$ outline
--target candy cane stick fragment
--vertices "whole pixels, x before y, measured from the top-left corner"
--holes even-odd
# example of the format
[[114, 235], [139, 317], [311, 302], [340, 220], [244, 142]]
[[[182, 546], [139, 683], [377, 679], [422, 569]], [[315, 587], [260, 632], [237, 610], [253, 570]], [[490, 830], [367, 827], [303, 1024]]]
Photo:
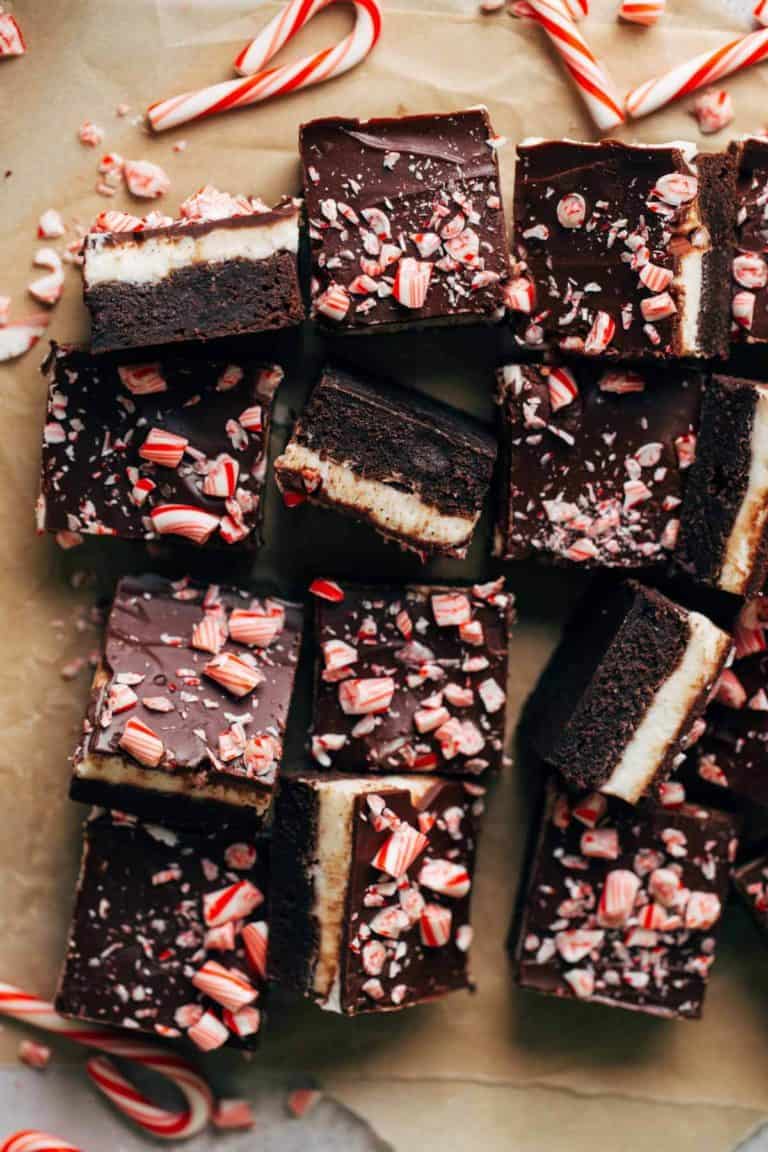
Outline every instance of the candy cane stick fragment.
[[768, 56], [768, 27], [753, 32], [729, 42], [714, 50], [697, 56], [662, 75], [645, 82], [628, 92], [625, 103], [626, 111], [631, 118], [641, 118], [672, 102], [688, 95], [699, 88], [712, 84], [723, 77], [760, 62]]
[[0, 1014], [64, 1037], [76, 1043], [134, 1062], [163, 1076], [174, 1084], [185, 1098], [186, 1106], [182, 1111], [174, 1112], [153, 1105], [114, 1069], [110, 1061], [94, 1057], [88, 1064], [88, 1071], [95, 1084], [122, 1111], [153, 1136], [163, 1139], [186, 1139], [199, 1133], [209, 1124], [213, 1109], [213, 1100], [210, 1088], [189, 1063], [178, 1055], [95, 1026], [82, 1026], [59, 1015], [51, 1004], [27, 993], [10, 984], [0, 983]]
[[354, 30], [337, 44], [292, 63], [269, 69], [263, 67], [318, 11], [341, 0], [292, 0], [238, 56], [234, 66], [245, 78], [225, 82], [155, 103], [147, 109], [148, 124], [156, 131], [163, 131], [195, 119], [246, 106], [310, 86], [341, 75], [357, 65], [372, 49], [380, 36], [382, 20], [379, 0], [353, 0], [356, 17]]
[[546, 32], [575, 83], [597, 127], [602, 131], [607, 131], [623, 123], [625, 118], [621, 105], [620, 97], [604, 66], [597, 60], [560, 0], [529, 0], [533, 18]]
[[0, 1152], [79, 1152], [78, 1148], [65, 1140], [41, 1131], [29, 1129], [19, 1131], [8, 1137], [0, 1146]]

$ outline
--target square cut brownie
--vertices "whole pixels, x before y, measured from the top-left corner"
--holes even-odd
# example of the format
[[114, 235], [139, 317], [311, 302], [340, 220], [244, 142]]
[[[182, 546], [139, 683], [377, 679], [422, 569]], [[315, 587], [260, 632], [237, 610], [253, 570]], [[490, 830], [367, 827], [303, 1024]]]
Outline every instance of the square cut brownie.
[[498, 371], [498, 399], [501, 415], [502, 461], [495, 552], [505, 561], [537, 556], [584, 565], [628, 568], [666, 561], [677, 541], [683, 486], [695, 449], [703, 376], [695, 371], [655, 365], [641, 370], [609, 369], [584, 361], [571, 365], [508, 364]]
[[599, 587], [579, 603], [527, 705], [527, 731], [534, 748], [573, 788], [591, 788], [635, 804], [655, 782], [665, 779], [678, 762], [691, 729], [703, 710], [732, 647], [731, 637], [701, 613], [686, 610], [658, 592], [630, 581], [611, 592]]
[[303, 616], [302, 606], [272, 597], [256, 598], [243, 591], [211, 585], [206, 590], [185, 580], [173, 583], [157, 576], [125, 577], [119, 582], [108, 621], [102, 661], [95, 675], [82, 740], [75, 755], [71, 794], [74, 799], [113, 806], [153, 818], [167, 814], [173, 822], [240, 818], [256, 828], [268, 822], [300, 648]]
[[768, 385], [732, 377], [714, 375], [705, 388], [696, 455], [688, 477], [681, 517], [679, 556], [681, 563], [694, 578], [727, 592], [740, 596], [756, 596], [762, 591], [768, 576]]
[[509, 272], [508, 248], [496, 153], [497, 143], [485, 108], [450, 113], [361, 120], [335, 117], [303, 124], [299, 141], [312, 256], [312, 313], [319, 320], [345, 331], [361, 332], [434, 323], [476, 322], [500, 317], [503, 301], [502, 291]]
[[615, 141], [580, 143], [567, 140], [541, 140], [522, 144], [518, 149], [515, 191], [514, 251], [517, 259], [507, 293], [515, 333], [520, 345], [625, 359], [727, 356], [729, 341], [729, 273], [732, 250], [735, 187], [733, 159], [725, 155], [696, 155], [694, 145], [628, 145]]
[[715, 959], [718, 926], [729, 889], [729, 868], [736, 854], [738, 826], [731, 815], [701, 806], [683, 805], [673, 810], [647, 801], [635, 810], [598, 795], [568, 796], [550, 784], [543, 819], [521, 914], [516, 944], [517, 978], [522, 987], [564, 998], [573, 998], [675, 1019], [700, 1017], [710, 969]]
[[94, 353], [266, 331], [298, 324], [304, 316], [297, 266], [300, 202], [286, 198], [271, 209], [257, 198], [229, 195], [208, 186], [182, 203], [177, 220], [154, 212], [144, 219], [113, 211], [101, 213], [84, 240], [84, 298], [91, 317], [91, 346]]
[[38, 513], [38, 530], [62, 534], [61, 540], [72, 545], [82, 534], [151, 540], [170, 534], [208, 547], [238, 545], [253, 549], [261, 544], [262, 505], [274, 395], [283, 377], [282, 368], [197, 354], [172, 354], [152, 363], [93, 356], [84, 349], [53, 345], [45, 366], [49, 381], [47, 417], [43, 433], [41, 479]]
[[275, 476], [290, 505], [305, 499], [369, 522], [380, 534], [421, 555], [438, 553], [464, 558], [484, 503], [492, 475], [497, 445], [492, 433], [476, 420], [431, 398], [390, 384], [363, 380], [335, 370], [326, 370], [315, 388], [283, 454], [275, 462]]
[[501, 765], [504, 748], [508, 641], [514, 614], [514, 599], [500, 581], [471, 587], [422, 586], [390, 587], [335, 585], [336, 599], [317, 599], [316, 636], [318, 646], [311, 751], [318, 765], [343, 771], [404, 772], [434, 772], [450, 775], [476, 775]]
[[440, 997], [452, 990], [470, 987], [466, 956], [471, 942], [470, 903], [476, 840], [484, 790], [476, 784], [439, 780], [431, 777], [329, 778], [312, 774], [282, 777], [278, 794], [272, 862], [269, 977], [326, 1009], [349, 1015], [373, 1011], [390, 1011]]
[[67, 952], [56, 999], [56, 1010], [74, 1019], [142, 1031], [168, 1038], [183, 1037], [205, 1052], [226, 1045], [253, 1047], [261, 1025], [261, 996], [266, 980], [268, 865], [268, 842], [221, 827], [207, 833], [140, 823], [122, 813], [95, 810], [86, 824], [83, 856]]
[[758, 597], [745, 603], [734, 628], [735, 660], [721, 674], [715, 695], [707, 707], [699, 739], [688, 755], [684, 772], [692, 792], [700, 782], [713, 787], [712, 796], [721, 788], [724, 796], [741, 798], [753, 804], [768, 806], [768, 633], [768, 598]]
[[768, 139], [761, 137], [748, 136], [733, 142], [729, 148], [737, 167], [736, 214], [736, 251], [732, 266], [732, 338], [737, 343], [761, 344], [768, 340], [768, 263], [765, 258], [768, 245], [768, 219], [765, 212], [768, 201]]

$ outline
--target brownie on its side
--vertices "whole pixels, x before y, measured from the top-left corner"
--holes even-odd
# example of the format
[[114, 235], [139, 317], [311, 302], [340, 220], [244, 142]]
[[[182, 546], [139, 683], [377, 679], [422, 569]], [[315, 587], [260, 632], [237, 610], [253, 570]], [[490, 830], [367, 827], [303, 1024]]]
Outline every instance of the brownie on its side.
[[768, 244], [768, 222], [765, 215], [766, 198], [768, 194], [768, 141], [762, 137], [749, 136], [733, 142], [730, 147], [737, 169], [736, 214], [736, 251], [732, 266], [732, 337], [735, 343], [765, 343], [768, 339], [768, 263], [765, 255]]
[[330, 778], [312, 774], [282, 777], [276, 807], [270, 912], [269, 976], [291, 990], [309, 998], [325, 1009], [349, 1015], [373, 1011], [390, 1011], [434, 998], [470, 985], [466, 956], [471, 942], [470, 904], [475, 848], [483, 788], [429, 777]]
[[284, 493], [302, 497], [370, 523], [382, 535], [415, 552], [465, 556], [487, 494], [496, 454], [496, 441], [490, 431], [470, 417], [439, 402], [391, 384], [366, 381], [335, 370], [326, 370], [315, 388], [283, 454], [274, 463], [276, 479]]
[[312, 255], [312, 312], [317, 319], [345, 331], [368, 332], [382, 328], [489, 320], [500, 315], [509, 262], [504, 213], [500, 190], [495, 137], [485, 108], [448, 113], [365, 120], [334, 118], [315, 120], [302, 126], [299, 140]]
[[266, 979], [268, 867], [268, 842], [222, 827], [210, 832], [181, 831], [139, 822], [125, 814], [95, 810], [86, 824], [82, 862], [67, 952], [56, 999], [56, 1009], [67, 1017], [169, 1037], [183, 1037], [206, 1052], [228, 1043], [251, 1048], [256, 1042], [262, 1017], [260, 996]]
[[766, 639], [768, 599], [759, 597], [745, 603], [734, 628], [735, 660], [721, 675], [717, 692], [707, 708], [700, 737], [688, 755], [683, 773], [693, 794], [699, 789], [707, 795], [717, 795], [717, 788], [723, 789], [723, 796], [742, 798], [753, 804], [768, 806], [768, 655]]
[[679, 560], [694, 578], [735, 595], [754, 596], [762, 592], [768, 573], [768, 385], [731, 377], [715, 375], [704, 391], [696, 458], [689, 474], [681, 516]]
[[564, 140], [546, 140], [520, 145], [516, 172], [514, 249], [517, 260], [507, 295], [515, 333], [520, 345], [625, 359], [728, 355], [730, 321], [729, 279], [734, 226], [735, 164], [728, 155], [696, 155], [694, 145], [626, 145], [620, 142], [580, 143]]
[[635, 810], [597, 795], [570, 797], [550, 784], [537, 849], [532, 865], [515, 948], [518, 981], [522, 987], [564, 998], [574, 998], [670, 1018], [699, 1018], [710, 969], [714, 961], [718, 925], [729, 888], [729, 867], [736, 853], [738, 825], [728, 813], [687, 804], [672, 810], [647, 801]]
[[641, 370], [609, 369], [584, 361], [571, 365], [508, 364], [498, 371], [498, 398], [501, 414], [502, 462], [495, 553], [508, 561], [534, 555], [590, 566], [636, 568], [665, 561], [675, 545], [679, 527], [679, 511], [686, 471], [693, 460], [703, 378], [699, 372], [655, 365]]
[[257, 198], [233, 197], [208, 187], [183, 203], [177, 220], [154, 213], [144, 220], [115, 212], [102, 213], [84, 243], [84, 298], [91, 317], [91, 348], [96, 353], [272, 330], [298, 324], [304, 317], [297, 267], [300, 203], [286, 198], [271, 210]]
[[274, 598], [255, 599], [245, 592], [211, 585], [207, 590], [185, 581], [173, 583], [155, 576], [125, 577], [119, 582], [107, 625], [103, 659], [95, 675], [82, 740], [75, 756], [71, 795], [75, 799], [117, 807], [153, 819], [168, 816], [173, 823], [206, 820], [213, 815], [225, 821], [243, 820], [255, 829], [269, 823], [274, 783], [282, 756], [282, 741], [291, 700], [301, 640], [302, 606]]
[[688, 611], [659, 593], [631, 581], [607, 596], [602, 589], [585, 598], [577, 608], [528, 703], [527, 730], [534, 748], [574, 788], [591, 788], [635, 804], [655, 782], [664, 779], [672, 770], [694, 722], [702, 712], [731, 649], [731, 637], [698, 612]]
[[508, 638], [514, 615], [514, 601], [501, 582], [471, 587], [420, 586], [388, 587], [343, 585], [343, 600], [332, 602], [318, 598], [315, 632], [318, 646], [312, 734], [312, 756], [321, 767], [356, 772], [433, 772], [448, 775], [476, 775], [501, 765], [505, 728]]
[[40, 531], [102, 535], [151, 540], [170, 533], [201, 545], [259, 547], [262, 507], [273, 399], [283, 375], [282, 368], [188, 353], [166, 355], [161, 362], [143, 363], [131, 358], [95, 357], [83, 349], [53, 344], [45, 366], [49, 380], [47, 419], [44, 427], [38, 521]]

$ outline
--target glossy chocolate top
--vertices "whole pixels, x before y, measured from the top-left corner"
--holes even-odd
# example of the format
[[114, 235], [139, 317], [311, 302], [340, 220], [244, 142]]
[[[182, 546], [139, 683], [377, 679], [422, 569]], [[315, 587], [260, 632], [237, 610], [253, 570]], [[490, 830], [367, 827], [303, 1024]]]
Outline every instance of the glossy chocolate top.
[[[415, 807], [409, 792], [383, 789], [381, 793], [357, 796], [354, 807], [354, 838], [346, 901], [347, 917], [342, 957], [341, 1010], [350, 1013], [397, 1007], [437, 997], [449, 991], [468, 986], [467, 951], [471, 943], [470, 906], [476, 841], [480, 814], [483, 810], [482, 789], [457, 782], [441, 782]], [[414, 860], [396, 877], [403, 858], [399, 847], [406, 827]]]
[[346, 585], [341, 603], [318, 600], [316, 634], [320, 648], [316, 678], [312, 749], [317, 764], [345, 771], [407, 772], [411, 771], [474, 775], [501, 764], [505, 726], [508, 634], [513, 618], [513, 600], [499, 581], [491, 585], [470, 587], [412, 586], [397, 588]]
[[684, 482], [695, 452], [703, 376], [695, 371], [656, 367], [639, 370], [609, 369], [585, 362], [568, 366], [509, 365], [498, 373], [504, 444], [498, 552], [509, 560], [539, 554], [588, 566], [638, 567], [666, 560], [676, 544]]
[[[122, 814], [99, 811], [86, 824], [84, 854], [70, 937], [56, 1005], [64, 1015], [167, 1037], [182, 1037], [204, 1010], [226, 1025], [228, 1019], [219, 1002], [196, 987], [191, 978], [210, 960], [239, 971], [256, 994], [248, 1005], [260, 1011], [264, 976], [247, 956], [241, 929], [259, 922], [259, 933], [265, 926], [268, 885], [267, 841], [250, 839], [225, 827], [207, 834], [181, 832], [151, 824], [142, 824]], [[249, 1013], [248, 1024], [256, 1029], [240, 1038], [230, 1025], [221, 1040], [253, 1044], [258, 1030], [258, 1016]]]
[[718, 924], [729, 887], [729, 867], [735, 855], [737, 828], [732, 816], [690, 804], [672, 810], [647, 801], [635, 810], [613, 800], [588, 795], [572, 798], [550, 786], [517, 944], [519, 981], [524, 987], [559, 996], [572, 997], [672, 1017], [699, 1017], [709, 971], [714, 960]]
[[[342, 327], [365, 328], [465, 315], [469, 319], [492, 315], [501, 303], [501, 286], [508, 273], [506, 231], [491, 124], [484, 109], [447, 114], [371, 120], [332, 118], [313, 121], [301, 127], [300, 145], [313, 260], [313, 304], [319, 318]], [[422, 304], [408, 303], [407, 280], [412, 260], [429, 265], [429, 285]], [[343, 315], [329, 316], [322, 299], [330, 285], [340, 285]]]
[[[122, 756], [139, 765], [164, 771], [192, 773], [201, 785], [219, 774], [240, 779], [251, 787], [271, 789], [279, 763], [301, 640], [302, 606], [273, 598], [254, 598], [246, 592], [211, 585], [207, 590], [184, 581], [173, 584], [156, 576], [121, 579], [107, 624], [103, 664], [96, 678], [81, 754], [93, 757]], [[163, 745], [157, 763], [127, 736], [125, 727], [133, 722], [146, 726]]]
[[[546, 346], [572, 352], [628, 358], [696, 354], [700, 349], [687, 347], [683, 312], [691, 309], [706, 313], [712, 289], [698, 262], [719, 240], [719, 221], [710, 218], [709, 201], [713, 184], [722, 199], [733, 191], [719, 188], [721, 177], [707, 160], [691, 168], [681, 147], [628, 146], [611, 140], [594, 145], [565, 141], [545, 141], [519, 146], [516, 177], [514, 250], [519, 262], [512, 300], [514, 329], [521, 343], [530, 347]], [[705, 354], [727, 351], [727, 315], [724, 297], [716, 330], [706, 314], [698, 338]], [[695, 257], [689, 288], [687, 257]]]
[[[209, 546], [256, 545], [260, 544], [261, 500], [265, 479], [272, 403], [283, 374], [281, 368], [244, 361], [238, 363], [194, 353], [168, 355], [153, 363], [93, 356], [83, 349], [53, 345], [47, 364], [49, 387], [47, 419], [43, 433], [40, 522], [45, 530], [150, 539], [169, 531], [195, 540], [198, 529]], [[188, 510], [174, 530], [163, 518], [162, 509], [182, 505]]]

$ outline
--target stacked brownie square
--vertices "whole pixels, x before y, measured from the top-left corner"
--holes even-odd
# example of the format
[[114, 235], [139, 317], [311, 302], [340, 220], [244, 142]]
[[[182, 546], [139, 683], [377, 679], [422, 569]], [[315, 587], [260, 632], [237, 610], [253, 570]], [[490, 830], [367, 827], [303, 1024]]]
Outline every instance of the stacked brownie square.
[[[299, 135], [305, 200], [266, 204], [206, 188], [183, 204], [178, 218], [104, 213], [84, 244], [84, 286], [92, 321], [92, 348], [52, 347], [38, 523], [68, 547], [90, 534], [161, 544], [191, 567], [237, 554], [253, 559], [261, 541], [273, 406], [284, 368], [249, 338], [300, 323], [304, 314], [297, 264], [301, 228], [308, 239], [310, 317], [334, 348], [274, 465], [275, 484], [292, 516], [351, 516], [423, 562], [468, 557], [499, 459], [494, 550], [498, 562], [540, 560], [602, 572], [573, 615], [526, 708], [522, 734], [542, 779], [545, 802], [512, 943], [521, 985], [537, 991], [681, 1019], [700, 1015], [740, 827], [731, 794], [763, 800], [754, 767], [765, 748], [758, 714], [768, 709], [761, 593], [768, 571], [768, 393], [765, 385], [727, 369], [730, 339], [759, 344], [764, 278], [759, 210], [768, 163], [755, 140], [711, 156], [686, 147], [540, 141], [519, 147], [510, 263], [493, 131], [483, 108], [442, 115], [312, 121]], [[254, 1045], [270, 981], [342, 1015], [398, 1010], [468, 986], [475, 854], [488, 784], [505, 762], [508, 648], [515, 600], [497, 566], [479, 581], [384, 583], [368, 570], [340, 583], [320, 571], [312, 582], [314, 689], [305, 761], [287, 764], [284, 752], [304, 628], [304, 605], [259, 581], [233, 588], [222, 563], [220, 578], [125, 577], [118, 583], [72, 773], [71, 796], [100, 805], [87, 821], [83, 863], [58, 1005], [65, 1014], [188, 1040], [201, 1049]], [[352, 361], [397, 330], [478, 324], [513, 343], [497, 374], [498, 431], [388, 376], [376, 351]], [[684, 762], [688, 778], [729, 789], [727, 808], [687, 802], [677, 771]], [[740, 889], [763, 907], [764, 860], [741, 870]]]

